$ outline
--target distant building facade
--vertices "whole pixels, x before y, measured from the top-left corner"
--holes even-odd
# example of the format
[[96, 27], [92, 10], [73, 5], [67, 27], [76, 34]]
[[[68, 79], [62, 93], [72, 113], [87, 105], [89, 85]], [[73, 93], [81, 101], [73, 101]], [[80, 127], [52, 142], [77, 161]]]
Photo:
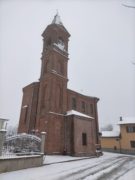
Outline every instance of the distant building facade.
[[96, 144], [99, 144], [99, 138], [98, 134], [99, 130], [98, 126], [98, 122], [97, 103], [99, 99], [95, 97], [86, 96], [69, 89], [67, 89], [68, 77], [67, 73], [68, 69], [68, 43], [70, 35], [69, 33], [63, 25], [58, 14], [57, 13], [51, 24], [47, 26], [45, 30], [42, 35], [43, 37], [43, 49], [41, 61], [41, 73], [40, 77], [39, 82], [34, 82], [27, 86], [23, 88], [23, 96], [20, 116], [18, 132], [20, 133], [24, 132], [29, 133], [39, 133], [43, 131], [47, 132], [45, 148], [45, 153], [50, 154], [60, 154], [79, 155], [77, 156], [86, 155], [94, 155], [96, 151]]
[[106, 151], [115, 152], [120, 152], [120, 131], [116, 131], [112, 130], [114, 131], [103, 131], [102, 133], [101, 140], [101, 144], [102, 150]]
[[119, 122], [118, 123], [119, 127], [120, 125], [120, 131], [106, 131], [102, 132], [101, 143], [101, 147], [102, 145], [103, 150], [114, 152], [118, 152], [128, 154], [135, 154], [135, 118], [131, 118], [127, 117], [125, 118], [121, 117]]

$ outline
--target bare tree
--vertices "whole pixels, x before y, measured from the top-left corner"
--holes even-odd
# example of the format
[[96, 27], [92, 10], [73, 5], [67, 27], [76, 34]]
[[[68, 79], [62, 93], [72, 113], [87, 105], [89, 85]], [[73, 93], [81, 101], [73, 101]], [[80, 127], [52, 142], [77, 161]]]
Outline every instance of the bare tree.
[[128, 5], [124, 4], [121, 4], [124, 6], [128, 8], [135, 8], [135, 6]]
[[17, 132], [18, 126], [16, 125], [13, 126], [11, 125], [7, 127], [7, 136], [12, 136], [17, 134]]

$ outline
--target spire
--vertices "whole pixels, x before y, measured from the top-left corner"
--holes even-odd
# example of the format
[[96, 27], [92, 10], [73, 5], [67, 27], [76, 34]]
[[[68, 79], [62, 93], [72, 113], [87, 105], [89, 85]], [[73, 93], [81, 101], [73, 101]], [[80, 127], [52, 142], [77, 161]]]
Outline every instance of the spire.
[[55, 15], [53, 20], [52, 23], [52, 24], [56, 24], [63, 25], [63, 24], [58, 13], [58, 10], [56, 14], [57, 15]]

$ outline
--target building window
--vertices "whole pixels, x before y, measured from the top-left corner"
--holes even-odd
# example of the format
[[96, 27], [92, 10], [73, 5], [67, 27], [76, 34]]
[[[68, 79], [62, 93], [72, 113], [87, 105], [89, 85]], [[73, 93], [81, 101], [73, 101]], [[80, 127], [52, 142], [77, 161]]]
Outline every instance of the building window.
[[27, 121], [27, 115], [28, 109], [28, 105], [24, 105], [22, 108], [22, 119], [24, 119], [25, 124]]
[[47, 45], [50, 46], [52, 42], [50, 37], [47, 41]]
[[86, 133], [82, 133], [82, 145], [86, 146], [87, 144], [87, 134]]
[[58, 43], [64, 46], [64, 41], [62, 37], [59, 37], [58, 39]]
[[90, 104], [90, 111], [92, 115], [94, 111], [93, 108], [93, 104]]
[[82, 103], [82, 112], [86, 112], [85, 102], [83, 100]]
[[42, 90], [41, 101], [41, 109], [44, 109], [45, 105], [45, 98], [46, 86], [44, 86], [43, 88], [42, 86]]
[[74, 96], [72, 99], [72, 109], [76, 109], [76, 98]]
[[135, 126], [127, 126], [126, 129], [128, 133], [130, 133], [135, 132]]
[[134, 148], [135, 148], [135, 141], [130, 141], [131, 147]]
[[63, 72], [64, 70], [62, 62], [59, 62], [58, 60], [57, 67], [57, 72], [63, 75], [64, 73]]

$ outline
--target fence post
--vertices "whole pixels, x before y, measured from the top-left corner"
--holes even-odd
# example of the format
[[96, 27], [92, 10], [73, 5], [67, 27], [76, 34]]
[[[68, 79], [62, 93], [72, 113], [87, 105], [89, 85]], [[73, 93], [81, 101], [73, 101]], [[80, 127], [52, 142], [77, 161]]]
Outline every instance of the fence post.
[[41, 153], [45, 154], [44, 153], [45, 143], [45, 140], [46, 132], [41, 132]]
[[4, 123], [9, 120], [0, 118], [0, 156], [2, 156], [2, 151], [5, 138], [6, 130], [7, 123]]
[[6, 131], [7, 130], [0, 130], [0, 156], [2, 156], [2, 151], [5, 137]]

